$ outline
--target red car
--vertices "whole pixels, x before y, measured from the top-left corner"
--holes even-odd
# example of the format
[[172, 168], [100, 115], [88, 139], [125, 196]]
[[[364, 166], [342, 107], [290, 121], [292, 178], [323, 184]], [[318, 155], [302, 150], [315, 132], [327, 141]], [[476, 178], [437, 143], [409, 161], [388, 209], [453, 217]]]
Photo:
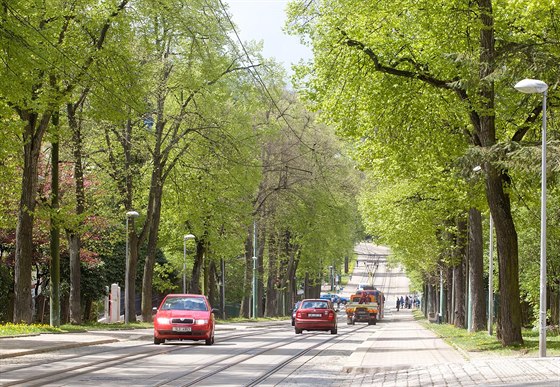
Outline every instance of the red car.
[[164, 299], [158, 308], [152, 308], [155, 314], [154, 319], [154, 344], [161, 344], [168, 340], [205, 340], [205, 345], [212, 345], [214, 342], [214, 337], [215, 325], [214, 312], [205, 296], [196, 294], [169, 294]]
[[312, 330], [329, 331], [333, 334], [337, 334], [337, 316], [332, 303], [330, 300], [322, 299], [303, 299], [295, 313], [295, 334], [301, 334], [303, 330], [312, 331]]

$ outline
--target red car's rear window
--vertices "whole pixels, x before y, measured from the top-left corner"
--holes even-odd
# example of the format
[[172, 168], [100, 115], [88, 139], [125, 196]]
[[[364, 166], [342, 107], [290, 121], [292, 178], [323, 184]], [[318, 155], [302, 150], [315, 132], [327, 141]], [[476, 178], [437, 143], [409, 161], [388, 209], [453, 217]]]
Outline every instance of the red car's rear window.
[[327, 302], [323, 301], [304, 301], [301, 307], [303, 309], [326, 309], [329, 307]]

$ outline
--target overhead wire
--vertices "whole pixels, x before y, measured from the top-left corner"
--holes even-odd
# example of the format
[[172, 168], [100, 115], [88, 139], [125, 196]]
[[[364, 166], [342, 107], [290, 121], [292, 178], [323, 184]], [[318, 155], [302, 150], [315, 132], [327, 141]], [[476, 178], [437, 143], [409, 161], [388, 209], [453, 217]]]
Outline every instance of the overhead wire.
[[[279, 113], [279, 115], [286, 124], [288, 128], [295, 136], [299, 142], [307, 148], [314, 154], [316, 154], [315, 144], [311, 146], [307, 144], [292, 126], [274, 98], [260, 75], [236, 29], [235, 25], [229, 15], [222, 0], [218, 0], [224, 14], [230, 25], [232, 30], [236, 37], [239, 44], [243, 51], [244, 55], [251, 66], [248, 70], [255, 81], [264, 92], [264, 93], [272, 103], [274, 107]], [[335, 204], [338, 202], [327, 184], [325, 188], [333, 200]], [[325, 179], [322, 169], [319, 164], [319, 171], [322, 178]], [[217, 23], [221, 26], [221, 20], [216, 16]], [[233, 49], [237, 51], [236, 45], [232, 42]], [[210, 6], [207, 1], [207, 5], [212, 9], [214, 9]], [[225, 36], [229, 35], [224, 31]], [[238, 56], [242, 56], [238, 52]]]
[[[13, 14], [15, 18], [20, 24], [29, 28], [43, 39], [48, 44], [56, 50], [78, 69], [82, 70], [82, 66], [76, 63], [74, 59], [69, 56], [65, 51], [60, 49], [58, 45], [54, 43], [38, 29], [25, 19], [22, 14], [6, 3], [6, 8]], [[145, 114], [145, 112], [128, 103], [126, 99], [119, 96], [116, 92], [92, 75], [89, 71], [85, 71], [84, 75], [88, 77], [93, 82], [97, 84], [107, 91], [110, 94], [126, 106], [141, 115]], [[31, 47], [31, 45], [22, 37], [18, 38], [24, 43], [23, 46], [29, 51], [41, 59], [46, 63], [51, 65], [57, 69], [57, 70], [66, 75], [71, 76], [67, 71], [43, 56]], [[84, 85], [80, 80], [76, 80], [76, 83], [85, 88], [90, 86], [88, 85]], [[93, 95], [101, 96], [92, 90]], [[8, 32], [14, 34], [13, 30]], [[4, 28], [5, 31], [9, 31]]]
[[[293, 133], [301, 144], [313, 151], [315, 151], [314, 147], [310, 146], [306, 143], [305, 143], [301, 137], [286, 118], [284, 112], [280, 108], [278, 104], [270, 92], [256, 68], [248, 52], [239, 35], [235, 26], [228, 13], [222, 0], [218, 0], [223, 12], [231, 27], [233, 32], [234, 33], [245, 56], [252, 67], [249, 72], [254, 79], [257, 83], [261, 87], [265, 94], [270, 100], [273, 105], [279, 113], [279, 115], [283, 120], [292, 133]], [[220, 20], [216, 18], [219, 24], [221, 25]]]

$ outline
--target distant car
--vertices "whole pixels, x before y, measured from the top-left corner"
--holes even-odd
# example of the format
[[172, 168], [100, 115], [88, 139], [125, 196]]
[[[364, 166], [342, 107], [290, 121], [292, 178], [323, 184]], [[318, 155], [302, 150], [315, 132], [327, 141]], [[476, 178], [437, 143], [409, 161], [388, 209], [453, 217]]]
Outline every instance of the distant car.
[[319, 297], [322, 299], [324, 299], [331, 300], [333, 303], [338, 304], [339, 302], [345, 305], [349, 300], [348, 299], [348, 298], [337, 295], [339, 294], [334, 294], [328, 293], [327, 294], [323, 294]]
[[304, 330], [309, 331], [329, 331], [333, 334], [337, 334], [337, 316], [332, 303], [330, 300], [322, 299], [306, 299], [301, 301], [301, 303], [296, 311], [295, 320], [295, 334], [301, 334]]
[[297, 309], [298, 309], [301, 302], [302, 301], [297, 301], [294, 305], [293, 309], [292, 310], [291, 325], [294, 326], [295, 326], [295, 317]]
[[214, 342], [214, 337], [215, 325], [214, 312], [205, 296], [196, 294], [169, 294], [164, 299], [158, 308], [153, 307], [154, 319], [154, 344], [161, 344], [168, 340], [205, 340], [205, 345], [212, 345]]

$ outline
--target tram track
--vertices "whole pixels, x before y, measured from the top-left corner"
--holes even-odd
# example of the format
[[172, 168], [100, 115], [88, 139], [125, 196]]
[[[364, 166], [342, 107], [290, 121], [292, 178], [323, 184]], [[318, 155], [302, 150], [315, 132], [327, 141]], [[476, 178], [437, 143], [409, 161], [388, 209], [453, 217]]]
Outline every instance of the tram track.
[[[90, 374], [100, 370], [124, 365], [136, 361], [180, 351], [190, 350], [201, 346], [198, 345], [173, 345], [155, 346], [152, 342], [136, 345], [111, 349], [106, 349], [85, 354], [70, 356], [65, 356], [59, 359], [43, 361], [39, 364], [27, 364], [7, 369], [3, 366], [0, 373], [1, 387], [23, 385], [31, 387], [36, 386], [42, 386], [46, 384], [76, 377], [81, 375]], [[247, 337], [262, 335], [262, 330], [247, 332], [219, 338], [221, 343]], [[16, 378], [10, 375], [11, 374], [23, 371], [28, 375], [34, 372], [39, 372], [39, 375]], [[89, 358], [102, 356], [113, 352], [126, 352], [106, 358], [91, 360]], [[271, 334], [285, 330], [285, 328], [269, 328], [264, 334]], [[67, 363], [77, 363], [77, 365], [67, 366]], [[11, 376], [15, 380], [10, 380]]]
[[[315, 339], [319, 336], [323, 336], [320, 341], [302, 349], [293, 349], [294, 353], [287, 359], [275, 364], [252, 380], [246, 381], [241, 384], [253, 386], [267, 380], [291, 363], [322, 347], [326, 347], [313, 354], [312, 358], [316, 357], [333, 346], [359, 331], [368, 327], [364, 325], [351, 328], [342, 334], [325, 336], [320, 332], [310, 332], [306, 335], [288, 336], [279, 338], [269, 337], [287, 329], [284, 327], [232, 335], [221, 339], [220, 343], [258, 336], [257, 340], [252, 346], [233, 353], [212, 356], [210, 360], [204, 361], [189, 370], [173, 369], [172, 378], [169, 371], [161, 371], [151, 375], [141, 383], [145, 386], [188, 386], [203, 385], [213, 377], [245, 363], [250, 364], [250, 360], [262, 356], [273, 356], [275, 351], [280, 351], [302, 342]], [[153, 344], [143, 344], [120, 349], [128, 352], [109, 358], [96, 360], [48, 372], [44, 372], [40, 375], [34, 375], [27, 378], [9, 381], [4, 378], [3, 386], [23, 385], [28, 386], [42, 386], [51, 384], [62, 385], [64, 380], [68, 380], [68, 385], [73, 385], [72, 379], [87, 375], [85, 380], [96, 380], [104, 379], [103, 375], [93, 376], [98, 371], [123, 367], [130, 369], [135, 369], [134, 362], [142, 362], [138, 367], [145, 367], [146, 360], [152, 357], [176, 354], [189, 350], [212, 350], [216, 346], [191, 345], [187, 346], [167, 345], [154, 347]], [[87, 358], [87, 355], [71, 357], [75, 360]], [[130, 348], [141, 349], [135, 353], [130, 353]], [[266, 345], [258, 344], [266, 341], [274, 341]], [[157, 380], [155, 384], [150, 384], [148, 380]], [[104, 354], [96, 352], [95, 356], [100, 356]]]
[[341, 335], [334, 336], [320, 343], [318, 343], [308, 348], [301, 350], [300, 352], [286, 360], [276, 365], [267, 372], [254, 379], [245, 386], [249, 387], [256, 386], [266, 381], [290, 364], [322, 346], [329, 344], [326, 348], [320, 350], [301, 365], [297, 367], [281, 380], [279, 383], [283, 381], [306, 364], [306, 363], [319, 356], [335, 345], [345, 340], [347, 336], [368, 327], [368, 325], [354, 327], [350, 332], [345, 332]]
[[[258, 350], [251, 349], [246, 352], [253, 351], [250, 355], [235, 360], [212, 370], [208, 370], [209, 366], [217, 363], [213, 360], [210, 365], [201, 365], [200, 368], [205, 370], [205, 374], [194, 379], [185, 384], [180, 384], [181, 387], [188, 387], [197, 385], [205, 381], [219, 373], [235, 366], [237, 366], [257, 356], [264, 355], [268, 353], [294, 344], [303, 341], [320, 336], [321, 332], [313, 332], [308, 334], [290, 339], [283, 343], [269, 346]], [[364, 326], [356, 327], [347, 332], [333, 336], [329, 336], [329, 338], [301, 350], [287, 359], [277, 364], [249, 382], [242, 383], [245, 386], [255, 386], [269, 378], [289, 364], [313, 350], [331, 341], [340, 342], [347, 336], [367, 327], [365, 324]], [[191, 376], [195, 371], [184, 374], [181, 378]], [[164, 386], [168, 383], [163, 384], [158, 384], [155, 386]], [[173, 380], [178, 380], [178, 377]]]

